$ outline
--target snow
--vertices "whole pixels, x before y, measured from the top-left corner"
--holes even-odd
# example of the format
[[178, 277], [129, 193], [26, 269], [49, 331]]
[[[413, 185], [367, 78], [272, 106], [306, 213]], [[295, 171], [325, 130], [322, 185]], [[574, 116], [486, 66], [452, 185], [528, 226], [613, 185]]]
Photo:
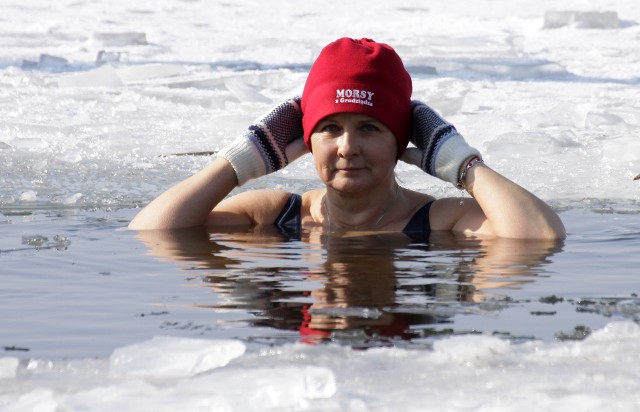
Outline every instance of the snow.
[[[395, 348], [379, 348], [357, 351], [335, 345], [325, 347], [301, 344], [290, 344], [236, 356], [239, 342], [201, 339], [160, 338], [116, 350], [110, 361], [98, 360], [46, 362], [30, 361], [19, 366], [17, 377], [5, 377], [0, 402], [3, 411], [24, 410], [90, 410], [94, 411], [135, 410], [171, 411], [179, 408], [192, 411], [315, 410], [319, 411], [368, 410], [446, 411], [544, 410], [549, 411], [582, 410], [635, 411], [640, 407], [639, 372], [637, 364], [640, 359], [640, 326], [630, 322], [617, 322], [597, 331], [582, 341], [558, 343], [531, 342], [523, 344], [511, 344], [497, 337], [476, 335], [452, 337], [438, 341], [431, 351]], [[124, 352], [146, 360], [124, 374], [118, 360]], [[211, 361], [217, 356], [220, 363], [203, 365], [201, 356], [190, 352], [193, 347], [214, 349], [209, 354]], [[153, 352], [160, 355], [169, 347], [164, 356], [147, 356]], [[14, 363], [3, 358], [0, 365]]]
[[[557, 206], [577, 208], [595, 198], [623, 211], [638, 204], [640, 189], [633, 177], [640, 173], [640, 104], [638, 89], [640, 66], [640, 1], [521, 0], [503, 3], [493, 0], [404, 1], [397, 5], [382, 1], [253, 1], [225, 2], [169, 0], [129, 2], [5, 0], [0, 6], [0, 204], [4, 209], [38, 205], [42, 207], [134, 207], [148, 202], [163, 189], [204, 166], [211, 158], [170, 154], [218, 150], [270, 105], [301, 91], [310, 64], [323, 45], [341, 36], [368, 37], [391, 44], [401, 55], [414, 78], [414, 97], [431, 103], [484, 154], [487, 163]], [[251, 352], [239, 341], [161, 337], [116, 349], [110, 359], [22, 360], [0, 357], [0, 411], [150, 410], [221, 411], [280, 410], [341, 411], [540, 411], [639, 411], [640, 403], [640, 328], [632, 322], [612, 323], [581, 341], [512, 343], [492, 336], [472, 335], [439, 340], [431, 350], [381, 348], [359, 351], [341, 346], [288, 344]], [[307, 188], [314, 180], [308, 155], [274, 176], [248, 187], [284, 187], [296, 192]], [[397, 172], [406, 186], [441, 196], [457, 192], [401, 163]]]

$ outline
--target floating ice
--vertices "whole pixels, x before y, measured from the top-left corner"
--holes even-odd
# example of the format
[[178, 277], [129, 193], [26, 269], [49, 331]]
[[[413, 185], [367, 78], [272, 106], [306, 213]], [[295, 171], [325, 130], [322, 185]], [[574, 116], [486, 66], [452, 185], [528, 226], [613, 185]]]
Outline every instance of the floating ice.
[[367, 319], [376, 319], [380, 318], [383, 314], [383, 312], [375, 308], [350, 307], [346, 308], [340, 307], [328, 307], [326, 308], [315, 308], [309, 309], [309, 313], [317, 315], [333, 316], [337, 317], [342, 316], [352, 316], [361, 317]]
[[39, 56], [39, 61], [38, 65], [40, 69], [57, 70], [62, 70], [68, 65], [68, 61], [64, 58], [47, 54], [43, 54]]
[[47, 54], [40, 54], [38, 62], [27, 60], [23, 60], [22, 65], [22, 69], [32, 70], [34, 69], [51, 72], [55, 72], [62, 71], [66, 69], [69, 63], [67, 59], [60, 57]]
[[168, 388], [157, 387], [141, 381], [130, 381], [128, 382], [102, 386], [83, 391], [63, 397], [58, 404], [58, 410], [105, 412], [120, 411], [144, 411], [163, 412], [186, 411], [198, 411], [233, 412], [238, 410], [232, 408], [226, 399], [208, 394], [200, 397], [187, 397], [183, 394]]
[[145, 377], [157, 379], [191, 376], [206, 371], [226, 365], [230, 361], [244, 353], [245, 347], [241, 342], [237, 341], [187, 339], [163, 336], [158, 336], [148, 341], [116, 349], [110, 359], [110, 371], [113, 376]]
[[97, 67], [98, 66], [108, 63], [115, 65], [119, 63], [124, 63], [128, 62], [129, 54], [128, 52], [119, 52], [100, 50], [97, 55], [95, 63]]
[[58, 79], [57, 83], [59, 87], [119, 87], [123, 86], [123, 83], [114, 69], [110, 64], [104, 64], [98, 68], [88, 71], [65, 76]]
[[473, 63], [466, 66], [471, 70], [477, 72], [509, 79], [518, 80], [545, 78], [563, 76], [568, 74], [565, 68], [556, 63], [548, 61], [520, 61], [488, 61]]
[[423, 64], [425, 65], [407, 65], [406, 68], [409, 73], [413, 76], [418, 75], [435, 75], [437, 74], [437, 70], [434, 66]]
[[25, 411], [42, 412], [56, 412], [58, 404], [56, 400], [54, 390], [38, 388], [23, 394], [16, 399], [10, 400], [7, 402], [2, 402], [2, 398], [0, 396], [0, 407], [2, 407], [2, 412], [21, 412]]
[[23, 192], [20, 196], [20, 200], [23, 201], [32, 202], [36, 200], [37, 198], [37, 192], [35, 191], [25, 191], [27, 192]]
[[48, 237], [40, 235], [23, 235], [22, 238], [22, 244], [25, 245], [31, 246], [40, 247], [46, 243], [49, 240]]
[[184, 67], [176, 64], [148, 64], [146, 65], [141, 65], [121, 66], [116, 69], [118, 76], [123, 82], [128, 83], [138, 82], [150, 79], [176, 76], [185, 72]]
[[[11, 143], [14, 148], [23, 149], [44, 149], [49, 147], [49, 143], [45, 139], [39, 138], [20, 138], [14, 139]], [[42, 161], [46, 162], [46, 159]]]
[[469, 362], [477, 362], [488, 359], [507, 353], [510, 349], [510, 344], [508, 341], [493, 337], [468, 335], [456, 337], [440, 341], [434, 342], [434, 352], [431, 358], [435, 361], [450, 363], [461, 364]]
[[77, 193], [70, 196], [64, 198], [64, 199], [60, 202], [66, 205], [71, 205], [77, 203], [82, 197], [83, 196], [82, 193]]
[[68, 248], [71, 242], [67, 237], [59, 235], [55, 235], [51, 241], [47, 236], [39, 235], [22, 235], [22, 244], [25, 245], [34, 247], [40, 250], [43, 249], [51, 249], [64, 250]]
[[[43, 410], [80, 410], [111, 411], [148, 410], [159, 411], [190, 410], [242, 411], [306, 409], [328, 411], [357, 410], [473, 411], [480, 410], [635, 410], [640, 401], [640, 372], [637, 367], [640, 357], [640, 326], [628, 321], [611, 323], [578, 342], [532, 342], [516, 344], [487, 335], [457, 336], [436, 341], [432, 350], [378, 348], [362, 351], [331, 345], [320, 346], [293, 344], [276, 346], [259, 352], [244, 354], [232, 364], [222, 368], [204, 370], [198, 374], [194, 369], [203, 347], [229, 348], [230, 341], [211, 341], [175, 338], [161, 338], [117, 349], [110, 360], [111, 371], [108, 376], [98, 360], [42, 362], [43, 367], [21, 368], [0, 396], [2, 411]], [[114, 359], [127, 352], [126, 359], [142, 359], [135, 368], [122, 375], [113, 375]], [[167, 366], [182, 369], [178, 374], [161, 370]], [[33, 390], [35, 380], [40, 389]], [[15, 361], [8, 367], [13, 372]], [[149, 357], [149, 348], [156, 352]]]
[[623, 118], [617, 115], [610, 113], [604, 113], [590, 112], [586, 114], [585, 123], [585, 127], [595, 127], [605, 125], [609, 126], [621, 124], [625, 122]]
[[101, 43], [106, 46], [115, 46], [138, 45], [147, 45], [148, 43], [145, 33], [139, 32], [118, 32], [116, 33], [94, 33], [93, 38]]
[[568, 26], [572, 26], [583, 29], [612, 29], [619, 28], [620, 24], [617, 12], [613, 11], [546, 11], [544, 17], [544, 29], [553, 29]]
[[228, 90], [230, 90], [240, 102], [252, 102], [269, 103], [272, 101], [263, 95], [259, 92], [244, 82], [241, 78], [235, 77], [227, 78], [224, 83]]
[[624, 136], [620, 136], [616, 138], [607, 140], [602, 143], [603, 158], [622, 164], [640, 163], [640, 140], [637, 135], [626, 135]]
[[330, 369], [322, 366], [299, 365], [289, 367], [283, 366], [263, 368], [259, 367], [252, 367], [240, 369], [221, 370], [179, 383], [176, 387], [176, 391], [192, 396], [209, 394], [227, 398], [235, 410], [258, 410], [271, 409], [304, 405], [304, 400], [331, 398], [336, 392], [336, 382], [334, 374]]
[[[29, 71], [10, 66], [0, 69], [0, 118], [11, 120], [0, 125], [3, 173], [9, 184], [1, 198], [19, 204], [22, 191], [38, 190], [40, 206], [83, 193], [82, 205], [142, 205], [204, 163], [183, 157], [166, 159], [157, 154], [214, 151], [276, 101], [302, 89], [311, 62], [330, 33], [342, 33], [346, 17], [360, 8], [356, 3], [344, 3], [341, 18], [327, 23], [323, 8], [312, 2], [295, 11], [284, 8], [273, 33], [267, 38], [257, 24], [244, 26], [239, 37], [233, 23], [240, 14], [254, 19], [274, 18], [270, 2], [246, 6], [163, 0], [153, 10], [104, 6], [99, 3], [60, 3], [53, 7], [25, 9], [15, 0], [1, 6], [12, 19], [7, 22], [0, 54], [2, 63], [34, 59], [33, 66], [48, 65], [50, 69]], [[563, 199], [580, 202], [586, 196], [570, 173], [559, 173], [546, 165], [557, 164], [586, 180], [581, 187], [595, 187], [597, 197], [638, 200], [637, 185], [629, 188], [629, 169], [638, 174], [639, 166], [630, 149], [619, 157], [634, 164], [612, 163], [606, 179], [586, 166], [616, 156], [618, 136], [637, 136], [638, 112], [635, 85], [639, 68], [636, 50], [640, 25], [627, 25], [623, 31], [539, 30], [547, 5], [529, 1], [526, 7], [503, 5], [496, 10], [485, 0], [471, 6], [456, 2], [411, 15], [403, 9], [378, 3], [369, 6], [369, 12], [390, 16], [379, 28], [366, 25], [367, 18], [349, 25], [353, 32], [387, 41], [399, 50], [414, 77], [414, 95], [433, 104], [496, 167], [546, 200]], [[595, 27], [608, 20], [615, 27], [616, 13], [631, 22], [640, 18], [632, 0], [620, 3], [614, 13], [605, 3], [593, 5], [595, 20], [578, 0], [563, 4], [569, 11], [548, 11], [548, 22]], [[254, 182], [270, 188], [282, 183], [285, 190], [304, 191], [317, 179], [308, 156], [295, 162], [282, 172]], [[456, 191], [411, 169], [401, 175], [410, 188], [441, 196], [454, 195]], [[72, 28], [53, 24], [48, 30], [34, 32], [28, 21], [67, 21], [71, 9], [78, 15]], [[23, 159], [35, 157], [34, 152], [49, 160], [48, 174], [39, 174]], [[291, 36], [288, 27], [295, 22], [302, 36]], [[22, 179], [39, 180], [38, 188], [22, 183]], [[72, 163], [74, 167], [60, 168], [62, 160]], [[517, 165], [511, 160], [524, 158], [528, 161]], [[141, 27], [141, 14], [150, 20]], [[426, 25], [424, 13], [431, 15]]]
[[19, 364], [19, 359], [12, 357], [2, 357], [0, 360], [0, 379], [16, 378], [17, 368]]

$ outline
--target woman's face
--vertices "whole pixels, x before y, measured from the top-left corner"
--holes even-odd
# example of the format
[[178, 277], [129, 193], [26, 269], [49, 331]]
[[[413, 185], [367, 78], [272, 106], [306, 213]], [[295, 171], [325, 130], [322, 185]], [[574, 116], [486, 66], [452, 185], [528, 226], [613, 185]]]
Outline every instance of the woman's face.
[[314, 163], [318, 174], [324, 183], [336, 190], [348, 192], [356, 192], [378, 186], [389, 179], [394, 179], [394, 171], [397, 151], [396, 140], [393, 134], [383, 123], [368, 115], [352, 113], [338, 113], [324, 118], [316, 126], [311, 136], [313, 151]]

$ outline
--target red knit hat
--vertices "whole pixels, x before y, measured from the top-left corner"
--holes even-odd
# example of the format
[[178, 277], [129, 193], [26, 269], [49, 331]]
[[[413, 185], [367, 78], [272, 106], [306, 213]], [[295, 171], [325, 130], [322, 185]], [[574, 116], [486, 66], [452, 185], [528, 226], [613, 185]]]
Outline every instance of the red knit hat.
[[407, 147], [412, 130], [411, 98], [412, 90], [412, 81], [399, 56], [390, 46], [367, 39], [359, 39], [342, 38], [331, 43], [324, 48], [312, 66], [303, 91], [301, 106], [303, 114], [304, 142], [311, 151], [310, 136], [317, 123], [328, 115], [345, 112], [366, 114], [376, 118], [389, 128], [397, 140], [397, 157], [401, 155]]

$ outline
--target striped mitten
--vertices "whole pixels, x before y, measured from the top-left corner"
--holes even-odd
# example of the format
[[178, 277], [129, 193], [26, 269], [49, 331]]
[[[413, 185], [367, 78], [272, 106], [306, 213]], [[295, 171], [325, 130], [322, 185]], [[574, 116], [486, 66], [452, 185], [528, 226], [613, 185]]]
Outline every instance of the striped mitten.
[[[303, 141], [302, 114], [300, 107], [300, 97], [295, 97], [282, 103], [263, 116], [258, 119], [241, 135], [218, 152], [218, 157], [226, 159], [232, 166], [235, 171], [239, 186], [252, 179], [263, 176], [281, 169], [307, 151]], [[290, 149], [295, 146], [295, 150]]]
[[479, 151], [470, 146], [452, 125], [440, 117], [435, 111], [425, 104], [419, 101], [412, 101], [413, 117], [413, 134], [411, 141], [415, 146], [422, 150], [422, 157], [420, 167], [429, 174], [458, 186], [462, 166], [471, 158], [480, 156]]

